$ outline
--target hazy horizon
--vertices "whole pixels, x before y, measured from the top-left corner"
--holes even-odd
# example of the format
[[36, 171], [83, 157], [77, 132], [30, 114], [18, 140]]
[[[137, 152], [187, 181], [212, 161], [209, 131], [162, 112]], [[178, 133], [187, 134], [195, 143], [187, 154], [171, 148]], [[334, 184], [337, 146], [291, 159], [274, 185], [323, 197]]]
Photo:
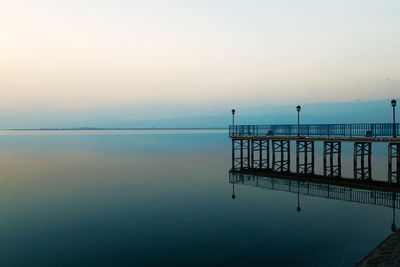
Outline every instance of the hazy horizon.
[[[297, 123], [297, 113], [294, 105], [228, 106], [211, 106], [207, 107], [175, 106], [166, 107], [161, 106], [105, 108], [81, 111], [49, 110], [21, 112], [6, 114], [0, 114], [1, 125], [0, 129], [75, 128], [83, 127], [102, 128], [224, 128], [231, 124], [231, 108], [236, 108], [235, 120], [237, 124], [286, 124]], [[336, 102], [302, 104], [301, 117], [301, 123], [315, 123], [392, 122], [392, 109], [389, 98], [384, 100], [370, 101]]]

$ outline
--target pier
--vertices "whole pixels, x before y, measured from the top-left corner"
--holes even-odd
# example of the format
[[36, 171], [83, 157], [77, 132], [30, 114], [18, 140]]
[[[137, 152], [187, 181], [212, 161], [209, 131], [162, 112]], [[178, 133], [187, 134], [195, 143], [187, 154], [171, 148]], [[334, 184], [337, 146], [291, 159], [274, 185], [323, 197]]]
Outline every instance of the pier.
[[329, 178], [342, 179], [341, 147], [343, 142], [352, 142], [354, 147], [353, 158], [353, 180], [369, 183], [373, 182], [371, 171], [371, 156], [374, 143], [386, 143], [388, 148], [387, 183], [393, 186], [400, 186], [400, 137], [400, 123], [356, 123], [354, 124], [332, 124], [264, 125], [230, 125], [229, 130], [229, 136], [232, 141], [232, 170], [255, 170], [273, 173], [290, 173], [291, 141], [296, 143], [296, 176], [305, 177], [309, 175], [314, 175], [315, 159], [315, 142], [323, 142], [323, 176]]
[[[400, 137], [400, 123], [390, 123], [334, 124], [313, 124], [301, 125], [233, 125], [229, 127], [229, 136], [232, 142], [232, 167], [229, 173], [229, 182], [232, 186], [232, 198], [236, 199], [235, 186], [253, 186], [269, 190], [282, 191], [297, 194], [297, 212], [301, 212], [300, 195], [387, 207], [392, 210], [391, 234], [359, 262], [356, 266], [397, 266], [400, 262], [400, 232], [395, 223], [395, 211], [400, 208]], [[377, 143], [383, 143], [387, 145], [387, 179], [375, 179], [372, 175], [372, 162], [373, 146]], [[352, 177], [342, 177], [342, 146], [344, 142], [351, 143], [353, 147]], [[323, 147], [317, 154], [322, 156], [322, 174], [315, 174], [315, 147]], [[291, 147], [295, 149], [295, 169], [291, 171]], [[315, 142], [322, 142], [323, 146], [316, 146]]]

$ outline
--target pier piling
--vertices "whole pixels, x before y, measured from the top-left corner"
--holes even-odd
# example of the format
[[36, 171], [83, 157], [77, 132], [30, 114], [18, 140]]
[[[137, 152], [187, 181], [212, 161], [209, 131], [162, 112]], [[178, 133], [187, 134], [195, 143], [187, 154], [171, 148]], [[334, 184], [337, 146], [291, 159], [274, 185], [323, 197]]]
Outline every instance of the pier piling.
[[[272, 140], [272, 157], [273, 155], [272, 164], [272, 170], [276, 172], [290, 172], [290, 140]], [[277, 160], [277, 154], [279, 154], [279, 158]]]
[[372, 179], [371, 170], [371, 142], [355, 142], [354, 145], [354, 156], [353, 160], [354, 174], [354, 179], [361, 180], [370, 180]]
[[[341, 142], [325, 141], [324, 140], [323, 161], [323, 174], [324, 176], [333, 178], [335, 177], [340, 178], [341, 176]], [[327, 157], [329, 156], [329, 162], [327, 158]]]
[[400, 144], [396, 143], [389, 143], [388, 146], [388, 182], [391, 183], [400, 183]]
[[296, 173], [299, 174], [314, 174], [314, 167], [315, 163], [314, 152], [314, 141], [307, 141], [300, 140], [296, 141]]

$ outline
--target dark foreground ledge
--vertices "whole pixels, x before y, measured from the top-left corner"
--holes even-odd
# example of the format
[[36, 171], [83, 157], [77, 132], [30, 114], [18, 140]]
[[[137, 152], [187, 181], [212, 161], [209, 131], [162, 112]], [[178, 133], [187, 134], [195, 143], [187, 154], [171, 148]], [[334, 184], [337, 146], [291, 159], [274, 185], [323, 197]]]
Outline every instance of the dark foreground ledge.
[[372, 266], [400, 266], [400, 229], [394, 233], [390, 235], [383, 241], [357, 264], [356, 265], [357, 267]]

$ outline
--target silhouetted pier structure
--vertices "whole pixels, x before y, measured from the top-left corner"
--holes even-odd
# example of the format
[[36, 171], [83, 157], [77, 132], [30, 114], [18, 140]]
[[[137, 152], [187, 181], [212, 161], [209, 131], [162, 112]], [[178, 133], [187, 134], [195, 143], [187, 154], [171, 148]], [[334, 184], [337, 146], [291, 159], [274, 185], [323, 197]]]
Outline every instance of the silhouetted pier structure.
[[250, 170], [255, 169], [271, 172], [290, 173], [290, 145], [292, 141], [296, 143], [296, 174], [300, 176], [314, 175], [315, 157], [315, 142], [323, 142], [323, 176], [333, 178], [342, 178], [342, 167], [341, 158], [343, 142], [350, 142], [354, 144], [353, 165], [354, 179], [361, 181], [372, 181], [371, 167], [372, 143], [388, 143], [388, 172], [387, 183], [400, 186], [400, 138], [394, 137], [400, 135], [400, 123], [359, 123], [357, 124], [323, 124], [289, 125], [230, 125], [229, 130], [229, 136], [232, 141], [232, 169]]

